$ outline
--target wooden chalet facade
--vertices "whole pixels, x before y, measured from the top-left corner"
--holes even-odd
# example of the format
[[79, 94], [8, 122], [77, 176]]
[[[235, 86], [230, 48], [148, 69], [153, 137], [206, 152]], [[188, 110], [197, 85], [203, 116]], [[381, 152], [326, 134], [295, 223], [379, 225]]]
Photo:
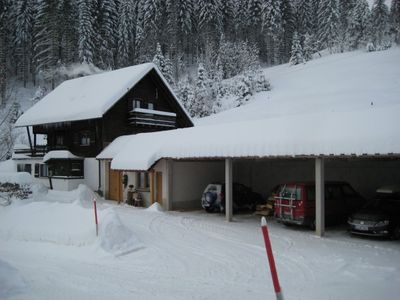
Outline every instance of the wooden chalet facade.
[[[33, 157], [41, 156], [52, 151], [58, 151], [67, 150], [73, 155], [80, 158], [68, 163], [64, 157], [59, 158], [53, 157], [47, 161], [49, 168], [49, 176], [59, 177], [65, 179], [79, 178], [83, 179], [87, 176], [94, 176], [95, 166], [91, 167], [92, 171], [90, 175], [83, 169], [87, 167], [84, 160], [89, 159], [93, 160], [92, 165], [94, 164], [95, 158], [103, 149], [118, 137], [125, 135], [174, 129], [193, 126], [191, 119], [178, 101], [163, 77], [153, 64], [149, 64], [148, 70], [134, 85], [126, 89], [122, 96], [114, 100], [112, 104], [102, 115], [96, 118], [84, 118], [77, 120], [68, 120], [68, 118], [60, 118], [60, 122], [40, 123], [40, 116], [28, 116], [28, 121], [22, 120], [23, 127], [31, 125], [32, 130], [27, 130], [29, 138], [30, 149], [14, 150], [18, 154], [23, 154]], [[39, 134], [47, 136], [47, 146], [37, 145], [35, 137]], [[71, 92], [74, 97], [79, 97], [79, 90]], [[97, 97], [95, 89], [89, 97]], [[97, 177], [106, 176], [100, 173], [100, 166]], [[41, 111], [36, 109], [35, 114], [39, 115]], [[46, 110], [46, 106], [42, 105], [41, 110]], [[99, 75], [93, 75], [92, 81]], [[89, 96], [85, 94], [82, 101]], [[81, 160], [81, 166], [77, 166]], [[96, 104], [96, 99], [92, 100]], [[29, 109], [26, 114], [30, 113]]]

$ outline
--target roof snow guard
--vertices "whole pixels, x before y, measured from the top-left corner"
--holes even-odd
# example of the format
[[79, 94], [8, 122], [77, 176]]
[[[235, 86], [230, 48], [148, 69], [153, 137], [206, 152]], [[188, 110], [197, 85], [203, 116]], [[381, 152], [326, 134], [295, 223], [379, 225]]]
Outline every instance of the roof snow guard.
[[[183, 111], [187, 114], [181, 103], [177, 99], [168, 83], [154, 63], [146, 63], [103, 73], [65, 81], [22, 115], [16, 122], [16, 127], [82, 120], [100, 118], [122, 97], [145, 76], [151, 71], [155, 70], [181, 107]], [[190, 115], [186, 116], [191, 120]]]
[[161, 158], [182, 159], [248, 158], [308, 157], [327, 156], [384, 156], [400, 157], [400, 122], [398, 117], [400, 113], [400, 104], [388, 107], [374, 108], [366, 110], [346, 112], [329, 112], [286, 116], [261, 120], [212, 125], [158, 132], [133, 135], [114, 142], [96, 158], [100, 159], [104, 156], [112, 159], [111, 169], [128, 170], [148, 170]]

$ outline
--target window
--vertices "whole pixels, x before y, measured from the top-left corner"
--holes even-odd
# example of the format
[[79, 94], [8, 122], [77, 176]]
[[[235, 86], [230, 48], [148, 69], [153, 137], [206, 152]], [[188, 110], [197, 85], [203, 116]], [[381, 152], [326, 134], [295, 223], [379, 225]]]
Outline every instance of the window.
[[64, 145], [64, 136], [60, 135], [57, 135], [56, 138], [56, 145], [60, 146]]
[[48, 166], [45, 164], [35, 164], [35, 177], [48, 177]]
[[84, 173], [83, 160], [69, 160], [66, 159], [62, 160], [51, 160], [49, 163], [49, 169], [48, 173], [53, 177], [83, 177]]
[[80, 145], [83, 146], [90, 146], [90, 137], [88, 132], [85, 132], [81, 134], [80, 141]]
[[138, 172], [137, 175], [137, 187], [141, 189], [148, 189], [149, 187], [149, 173], [147, 172]]
[[142, 103], [141, 99], [134, 99], [133, 102], [133, 108], [141, 108], [141, 101]]
[[31, 170], [32, 172], [31, 167], [32, 169], [31, 165], [32, 164], [17, 164], [17, 172], [26, 172], [30, 174], [31, 174]]
[[148, 103], [148, 109], [153, 110], [154, 110], [154, 103]]

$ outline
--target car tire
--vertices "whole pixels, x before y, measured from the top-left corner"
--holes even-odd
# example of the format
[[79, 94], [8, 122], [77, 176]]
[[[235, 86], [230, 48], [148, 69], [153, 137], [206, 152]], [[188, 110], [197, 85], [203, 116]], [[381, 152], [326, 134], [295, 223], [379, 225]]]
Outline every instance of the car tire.
[[310, 224], [309, 226], [311, 230], [315, 230], [316, 228], [316, 222], [314, 219]]
[[211, 213], [214, 212], [214, 208], [210, 207], [206, 207], [205, 210], [207, 213]]
[[399, 240], [400, 238], [400, 225], [397, 225], [394, 229], [390, 237], [393, 240]]

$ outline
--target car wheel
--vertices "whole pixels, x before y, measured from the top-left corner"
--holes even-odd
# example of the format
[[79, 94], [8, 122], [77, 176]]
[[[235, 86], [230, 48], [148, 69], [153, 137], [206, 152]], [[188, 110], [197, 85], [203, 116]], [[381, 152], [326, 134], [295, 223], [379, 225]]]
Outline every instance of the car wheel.
[[393, 231], [391, 237], [392, 240], [399, 240], [400, 238], [400, 225], [397, 225]]
[[316, 223], [314, 219], [310, 224], [310, 228], [311, 230], [315, 230], [316, 228]]
[[215, 210], [211, 207], [206, 207], [205, 210], [207, 213], [211, 213]]

